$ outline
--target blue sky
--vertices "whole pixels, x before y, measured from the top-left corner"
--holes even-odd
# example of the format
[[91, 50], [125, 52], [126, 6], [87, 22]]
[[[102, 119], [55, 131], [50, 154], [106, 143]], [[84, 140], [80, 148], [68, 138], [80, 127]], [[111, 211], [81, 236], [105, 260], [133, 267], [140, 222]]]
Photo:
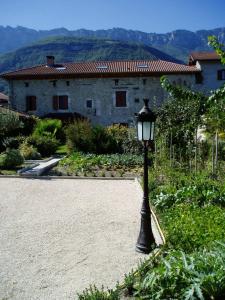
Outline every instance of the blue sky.
[[1, 12], [0, 25], [6, 26], [7, 25], [14, 27], [18, 25], [36, 29], [50, 29], [62, 27], [72, 30], [83, 28], [96, 30], [97, 29], [107, 29], [115, 27], [120, 27], [128, 29], [139, 30], [149, 32], [163, 33], [178, 29], [185, 29], [193, 31], [203, 29], [211, 29], [219, 27], [225, 27], [225, 0], [141, 0], [32, 0], [0, 0], [0, 6]]

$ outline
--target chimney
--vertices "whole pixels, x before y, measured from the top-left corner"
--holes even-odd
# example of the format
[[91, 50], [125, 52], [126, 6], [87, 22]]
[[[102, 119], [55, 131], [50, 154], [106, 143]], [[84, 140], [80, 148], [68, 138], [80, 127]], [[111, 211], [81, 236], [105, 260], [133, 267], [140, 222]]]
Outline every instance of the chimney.
[[54, 64], [55, 57], [53, 56], [46, 56], [46, 64], [49, 68], [50, 67], [54, 66], [55, 62]]

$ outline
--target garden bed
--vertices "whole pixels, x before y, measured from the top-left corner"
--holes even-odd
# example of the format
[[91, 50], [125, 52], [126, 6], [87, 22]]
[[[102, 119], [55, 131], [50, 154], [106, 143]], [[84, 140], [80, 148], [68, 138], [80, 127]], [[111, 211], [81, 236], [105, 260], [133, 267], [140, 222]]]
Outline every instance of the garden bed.
[[179, 170], [170, 169], [156, 170], [151, 169], [150, 173], [149, 184], [151, 204], [159, 219], [166, 238], [166, 243], [156, 256], [149, 257], [146, 261], [140, 264], [136, 270], [129, 273], [125, 277], [123, 285], [109, 291], [92, 288], [85, 290], [84, 293], [79, 295], [79, 300], [96, 299], [175, 299], [186, 300], [197, 299], [201, 300], [210, 299], [219, 300], [224, 299], [225, 291], [225, 212], [225, 183], [224, 176], [217, 180], [211, 178], [208, 173], [194, 174], [186, 173]]
[[77, 152], [70, 156], [61, 160], [58, 166], [57, 166], [48, 172], [48, 175], [68, 176], [87, 177], [132, 177], [142, 175], [142, 165], [143, 163], [142, 156], [137, 155], [125, 154], [98, 155], [92, 154], [84, 154]]
[[18, 171], [22, 170], [21, 169], [30, 167], [33, 163], [29, 162], [26, 162], [26, 161], [20, 166], [16, 166], [12, 168], [0, 168], [0, 175], [18, 175]]

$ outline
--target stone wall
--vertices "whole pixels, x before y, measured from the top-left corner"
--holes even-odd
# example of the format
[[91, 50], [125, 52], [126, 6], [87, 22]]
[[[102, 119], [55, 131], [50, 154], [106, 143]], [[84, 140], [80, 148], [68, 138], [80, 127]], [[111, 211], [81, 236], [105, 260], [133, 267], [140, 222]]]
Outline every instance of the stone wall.
[[195, 85], [198, 90], [203, 92], [207, 94], [212, 90], [218, 89], [220, 87], [225, 83], [225, 80], [218, 80], [217, 77], [217, 71], [225, 68], [219, 61], [201, 61], [201, 63], [197, 62], [197, 66], [202, 70], [203, 81], [202, 84]]
[[[125, 77], [121, 78], [109, 78], [77, 79], [61, 79], [55, 81], [55, 86], [53, 80], [15, 80], [10, 82], [10, 100], [12, 108], [22, 111], [26, 111], [26, 96], [37, 96], [37, 111], [29, 112], [39, 116], [43, 116], [49, 113], [60, 112], [76, 112], [89, 118], [93, 124], [97, 124], [108, 125], [114, 123], [132, 123], [134, 118], [134, 113], [138, 112], [143, 105], [143, 99], [146, 98], [150, 99], [150, 106], [160, 105], [167, 96], [165, 92], [161, 87], [160, 82], [160, 77]], [[195, 83], [195, 74], [168, 75], [169, 79], [173, 82], [193, 87]], [[53, 95], [68, 95], [69, 105], [68, 110], [59, 110], [55, 111], [53, 108]], [[115, 107], [115, 97], [116, 91], [126, 91], [127, 97], [127, 107]], [[87, 108], [86, 100], [92, 100], [92, 108]]]

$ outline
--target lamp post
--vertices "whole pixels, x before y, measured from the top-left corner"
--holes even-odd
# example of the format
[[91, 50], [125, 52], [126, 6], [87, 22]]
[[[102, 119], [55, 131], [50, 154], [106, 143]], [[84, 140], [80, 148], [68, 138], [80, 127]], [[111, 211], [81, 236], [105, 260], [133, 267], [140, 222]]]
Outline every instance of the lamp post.
[[151, 212], [149, 204], [148, 187], [148, 146], [150, 142], [154, 140], [154, 130], [156, 117], [154, 113], [149, 109], [148, 104], [149, 100], [144, 98], [144, 106], [136, 116], [137, 124], [137, 128], [138, 140], [142, 141], [144, 146], [144, 175], [143, 179], [144, 183], [143, 200], [141, 211], [141, 226], [139, 235], [136, 246], [136, 251], [147, 254], [152, 250], [152, 246], [156, 243], [153, 234], [151, 224]]

